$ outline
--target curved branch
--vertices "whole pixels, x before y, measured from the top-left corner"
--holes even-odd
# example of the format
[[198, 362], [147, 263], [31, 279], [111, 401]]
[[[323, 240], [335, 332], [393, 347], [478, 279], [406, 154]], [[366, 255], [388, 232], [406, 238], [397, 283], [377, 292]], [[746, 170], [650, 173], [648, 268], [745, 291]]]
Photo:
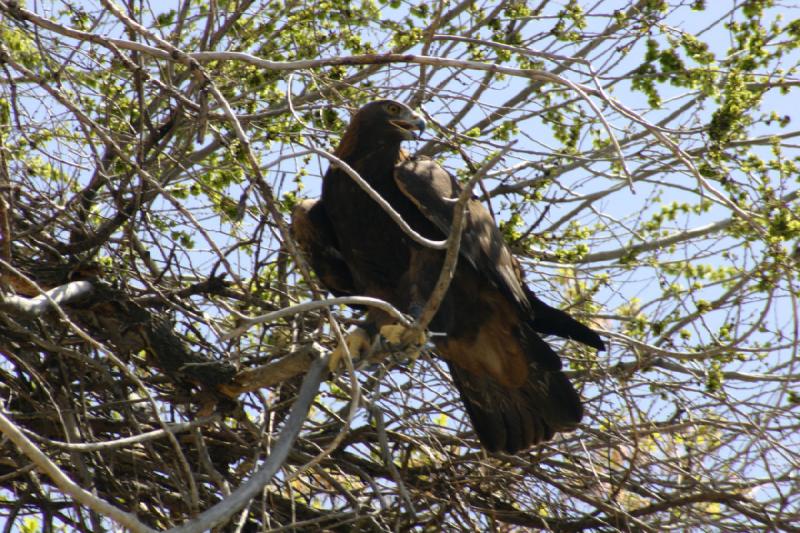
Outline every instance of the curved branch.
[[365, 191], [369, 195], [372, 200], [376, 202], [405, 233], [415, 241], [422, 245], [430, 248], [442, 250], [447, 247], [447, 240], [437, 241], [431, 240], [426, 238], [413, 229], [391, 205], [365, 180], [348, 164], [330, 152], [300, 143], [299, 144], [305, 148], [328, 159], [334, 164], [339, 167]]
[[230, 331], [220, 338], [224, 341], [242, 335], [246, 330], [255, 325], [270, 322], [299, 313], [322, 308], [328, 308], [335, 305], [364, 305], [378, 308], [387, 313], [404, 325], [411, 325], [406, 317], [392, 305], [380, 299], [369, 297], [349, 296], [351, 297], [339, 297], [321, 300], [307, 302], [272, 312], [247, 320], [240, 326]]
[[447, 248], [442, 268], [439, 277], [429, 298], [414, 326], [409, 333], [409, 338], [415, 338], [426, 328], [435, 315], [445, 296], [454, 275], [459, 256], [462, 233], [466, 216], [467, 202], [471, 199], [474, 186], [485, 177], [488, 171], [508, 153], [515, 142], [511, 142], [480, 168], [464, 187], [459, 195], [453, 210], [453, 218], [450, 233], [445, 243]]
[[66, 304], [90, 295], [94, 290], [91, 281], [75, 281], [53, 288], [38, 296], [30, 298], [0, 293], [0, 310], [24, 315], [30, 317], [39, 317], [55, 306]]

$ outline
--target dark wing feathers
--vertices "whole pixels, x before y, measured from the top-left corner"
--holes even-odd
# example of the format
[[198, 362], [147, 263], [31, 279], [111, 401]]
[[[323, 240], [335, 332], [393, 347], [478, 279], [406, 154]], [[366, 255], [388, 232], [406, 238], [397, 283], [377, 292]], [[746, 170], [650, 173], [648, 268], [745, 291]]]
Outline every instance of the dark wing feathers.
[[575, 340], [598, 350], [605, 350], [605, 344], [601, 338], [595, 331], [576, 320], [563, 310], [552, 307], [539, 299], [527, 286], [523, 285], [532, 309], [533, 320], [532, 325], [534, 331], [546, 335], [554, 335], [562, 338]]
[[[605, 349], [605, 345], [598, 334], [563, 311], [552, 307], [540, 300], [521, 280], [515, 261], [487, 210], [477, 200], [469, 200], [468, 215], [462, 235], [461, 256], [479, 271], [490, 273], [499, 289], [524, 308], [530, 310], [531, 328], [539, 333], [575, 340], [599, 350]], [[453, 177], [432, 159], [406, 159], [395, 167], [395, 177], [398, 187], [443, 234], [443, 238], [449, 235], [455, 203], [462, 189]]]
[[332, 293], [337, 296], [351, 295], [357, 292], [353, 281], [352, 274], [339, 249], [339, 244], [321, 201], [303, 200], [293, 210], [290, 230], [301, 251], [324, 286]]
[[[519, 305], [527, 308], [527, 299], [522, 286], [515, 273], [513, 257], [503, 242], [503, 238], [487, 210], [478, 201], [470, 199], [468, 203], [468, 210], [462, 233], [460, 253], [462, 258], [467, 260], [475, 268], [490, 275], [498, 288]], [[403, 161], [395, 167], [395, 180], [400, 190], [417, 206], [421, 213], [439, 229], [446, 238], [450, 233], [456, 201], [462, 189], [452, 176], [433, 160], [420, 158]]]
[[449, 233], [456, 199], [462, 190], [450, 174], [445, 171], [431, 159], [405, 159], [395, 166], [394, 178], [400, 191], [412, 201], [424, 216], [430, 220], [445, 236]]

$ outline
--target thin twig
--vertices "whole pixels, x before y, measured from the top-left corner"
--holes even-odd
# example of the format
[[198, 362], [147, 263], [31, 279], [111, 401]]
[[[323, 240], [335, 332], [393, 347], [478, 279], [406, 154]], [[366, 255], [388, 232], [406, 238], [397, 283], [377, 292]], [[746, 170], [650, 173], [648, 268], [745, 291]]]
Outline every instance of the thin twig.
[[121, 448], [153, 440], [164, 437], [168, 432], [174, 434], [189, 430], [220, 420], [220, 415], [213, 415], [199, 418], [190, 422], [167, 424], [167, 430], [161, 429], [151, 431], [128, 437], [108, 441], [85, 443], [72, 443], [52, 440], [40, 436], [23, 428], [23, 431], [30, 434], [34, 439], [50, 446], [73, 452], [89, 452], [104, 451]]

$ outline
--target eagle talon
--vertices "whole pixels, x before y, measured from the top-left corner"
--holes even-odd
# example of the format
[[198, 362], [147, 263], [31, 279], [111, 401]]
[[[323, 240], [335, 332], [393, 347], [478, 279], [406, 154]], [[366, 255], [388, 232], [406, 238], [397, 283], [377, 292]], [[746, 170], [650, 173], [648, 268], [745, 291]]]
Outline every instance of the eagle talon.
[[371, 342], [370, 335], [362, 328], [358, 327], [346, 336], [345, 343], [341, 343], [331, 352], [328, 366], [330, 371], [333, 372], [340, 366], [342, 358], [348, 353], [353, 360], [359, 359], [364, 355], [368, 353], [371, 348]]
[[410, 358], [415, 359], [419, 356], [421, 349], [427, 341], [427, 338], [424, 331], [419, 331], [415, 339], [413, 336], [414, 329], [398, 324], [390, 324], [380, 328], [381, 343], [385, 349], [392, 351], [402, 350], [410, 352]]

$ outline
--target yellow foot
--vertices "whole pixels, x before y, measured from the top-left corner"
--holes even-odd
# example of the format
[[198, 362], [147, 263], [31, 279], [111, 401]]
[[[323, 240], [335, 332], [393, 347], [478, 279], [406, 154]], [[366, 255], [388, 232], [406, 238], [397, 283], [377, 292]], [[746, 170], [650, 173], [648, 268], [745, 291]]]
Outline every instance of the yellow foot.
[[329, 361], [329, 368], [332, 372], [336, 370], [340, 364], [343, 356], [348, 353], [352, 359], [357, 359], [366, 354], [371, 349], [371, 341], [367, 332], [361, 328], [357, 328], [348, 334], [345, 340], [345, 344], [341, 344], [331, 353]]
[[421, 348], [425, 345], [427, 339], [425, 333], [421, 331], [415, 335], [412, 329], [399, 324], [392, 324], [381, 327], [380, 333], [386, 343], [391, 347], [400, 347], [408, 350], [408, 354], [413, 360], [419, 356]]

